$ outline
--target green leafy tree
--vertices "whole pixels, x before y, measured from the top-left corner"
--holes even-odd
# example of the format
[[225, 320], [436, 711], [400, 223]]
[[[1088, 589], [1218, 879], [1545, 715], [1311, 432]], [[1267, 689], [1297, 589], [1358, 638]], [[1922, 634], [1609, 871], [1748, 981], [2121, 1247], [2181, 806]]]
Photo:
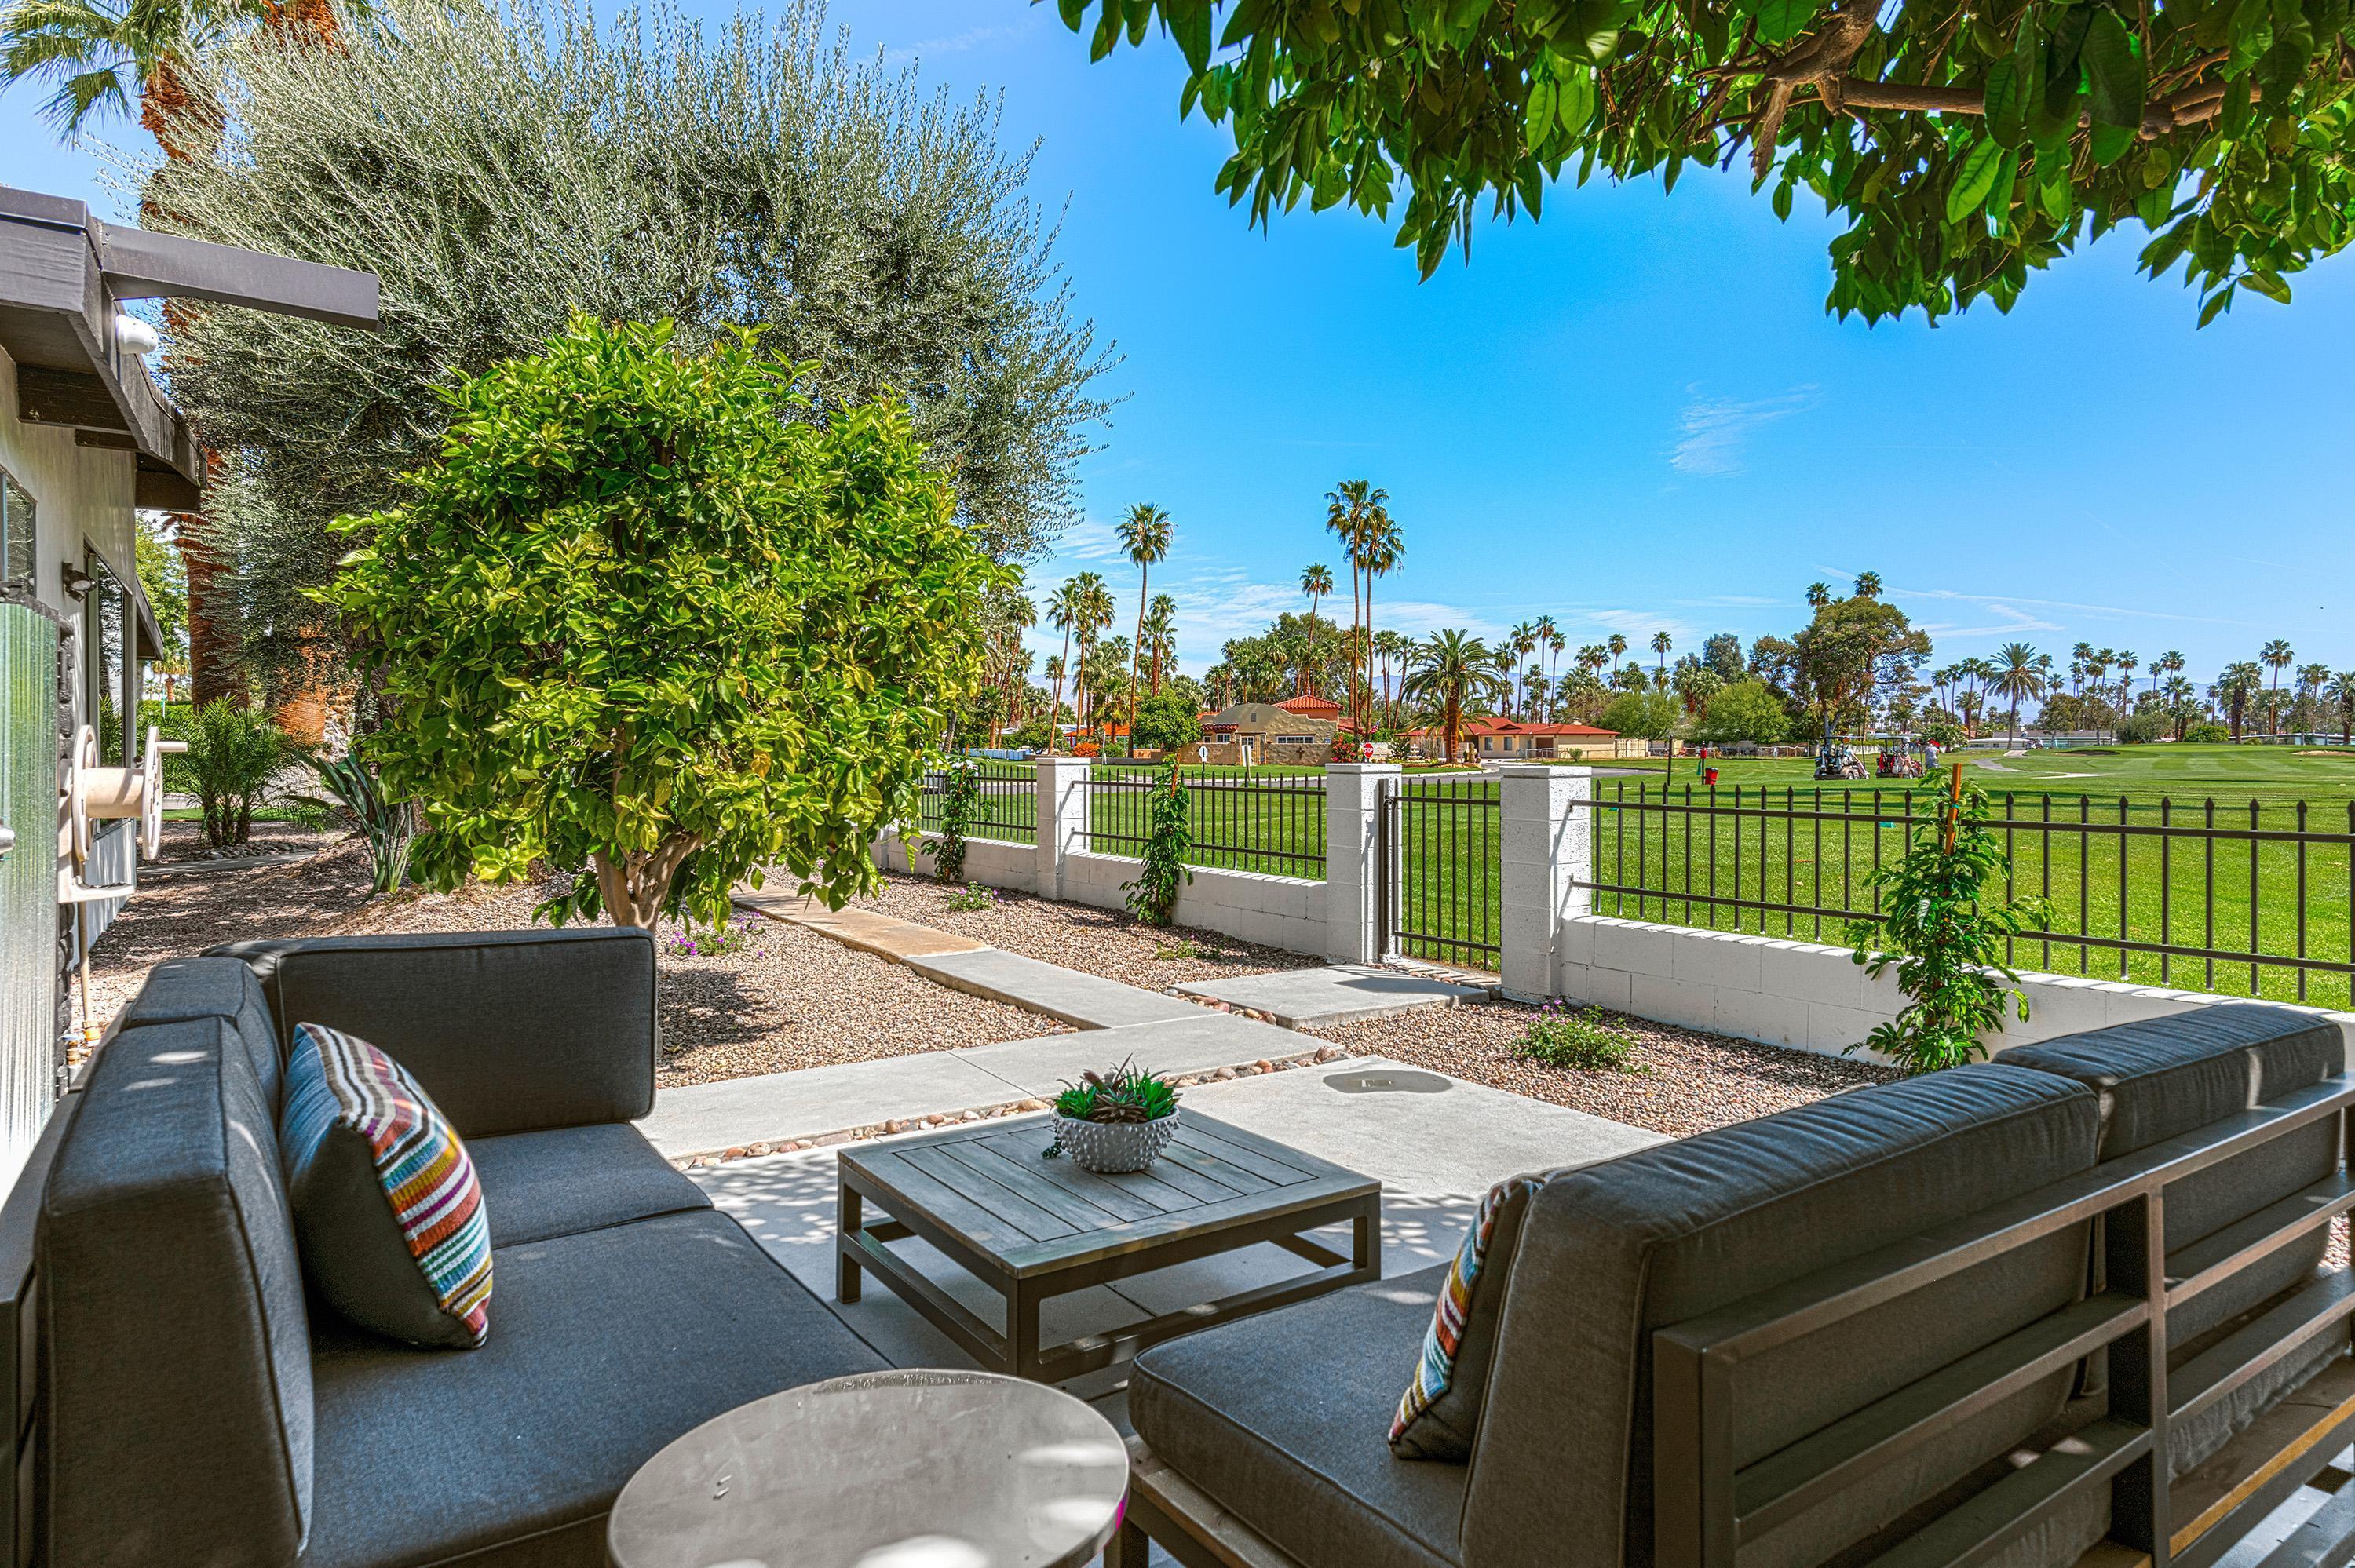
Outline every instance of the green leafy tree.
[[1788, 716], [1782, 700], [1762, 680], [1743, 679], [1725, 687], [1710, 700], [1694, 737], [1709, 744], [1742, 743], [1771, 745], [1782, 741], [1787, 733]]
[[851, 403], [820, 425], [808, 419], [810, 367], [776, 361], [745, 331], [694, 353], [675, 349], [670, 324], [608, 326], [579, 317], [535, 356], [507, 362], [458, 385], [440, 459], [409, 476], [403, 505], [336, 524], [357, 545], [325, 599], [351, 620], [389, 697], [390, 720], [369, 745], [388, 793], [419, 800], [432, 831], [416, 852], [420, 878], [446, 887], [466, 874], [514, 881], [541, 860], [573, 878], [538, 914], [646, 927], [663, 914], [719, 925], [735, 883], [777, 864], [833, 904], [876, 884], [867, 845], [885, 824], [912, 817], [925, 755], [939, 744], [949, 713], [984, 680], [983, 598], [1009, 575], [983, 554], [897, 403]]
[[1665, 693], [1647, 690], [1627, 692], [1613, 699], [1603, 710], [1597, 721], [1599, 726], [1626, 736], [1657, 739], [1668, 738], [1675, 734], [1679, 719], [1678, 705]]
[[336, 48], [284, 48], [267, 28], [249, 28], [186, 63], [187, 125], [218, 122], [233, 155], [171, 160], [146, 182], [151, 226], [275, 254], [369, 270], [380, 277], [385, 330], [370, 334], [283, 315], [189, 304], [171, 336], [171, 391], [217, 452], [251, 480], [247, 504], [208, 517], [205, 538], [240, 599], [248, 658], [293, 658], [305, 649], [262, 634], [299, 625], [343, 551], [327, 520], [394, 504], [396, 476], [432, 459], [450, 412], [441, 394], [456, 380], [538, 350], [579, 309], [606, 321], [674, 320], [680, 344], [700, 348], [741, 324], [765, 327], [777, 354], [815, 363], [799, 418], [823, 418], [854, 403], [904, 397], [929, 463], [949, 482], [959, 518], [1003, 560], [1036, 559], [1072, 514], [1076, 466], [1106, 408], [1094, 385], [1110, 362], [1060, 287], [1050, 225], [1028, 194], [1028, 157], [1003, 146], [992, 105], [922, 90], [911, 66], [859, 58], [826, 22], [821, 0], [788, 0], [773, 20], [748, 10], [707, 29], [667, 11], [591, 15], [549, 0], [387, 0], [364, 16], [348, 12]]
[[1857, 920], [1848, 929], [1855, 961], [1876, 979], [1894, 963], [1899, 988], [1910, 1000], [1892, 1021], [1879, 1026], [1851, 1050], [1874, 1049], [1916, 1074], [1965, 1064], [1987, 1054], [1982, 1037], [2003, 1028], [2009, 998], [2024, 1022], [2030, 1012], [2017, 974], [2003, 962], [2005, 938], [2033, 929], [2046, 910], [2035, 896], [2005, 903], [2000, 894], [2010, 863], [1990, 821], [1992, 805], [1984, 789], [1962, 780], [1958, 770], [1949, 779], [1932, 777], [1920, 785], [1921, 818], [1906, 854], [1871, 874], [1886, 914], [1877, 920]]
[[[1216, 185], [1257, 222], [1300, 201], [1392, 217], [1427, 276], [1453, 242], [1467, 246], [1478, 207], [1537, 217], [1562, 178], [1659, 176], [1670, 191], [1686, 167], [1746, 162], [1754, 185], [1786, 219], [1803, 188], [1846, 228], [1832, 240], [1830, 310], [1878, 319], [1917, 309], [1932, 320], [1985, 296], [2008, 311], [2032, 271], [2129, 220], [2151, 232], [2141, 264], [2155, 278], [2182, 261], [2210, 322], [2243, 290], [2286, 302], [2293, 274], [2347, 246], [2355, 212], [2355, 104], [2349, 101], [2346, 0], [1947, 3], [1888, 7], [1873, 0], [1526, 0], [1511, 4], [1224, 4], [1224, 0], [1097, 0], [1092, 50], [1098, 58], [1160, 19], [1189, 67], [1179, 109], [1230, 126], [1235, 148]], [[1066, 23], [1087, 27], [1088, 0], [1061, 0]]]
[[1148, 694], [1139, 703], [1131, 739], [1135, 747], [1167, 750], [1197, 743], [1202, 735], [1197, 705], [1175, 690]]

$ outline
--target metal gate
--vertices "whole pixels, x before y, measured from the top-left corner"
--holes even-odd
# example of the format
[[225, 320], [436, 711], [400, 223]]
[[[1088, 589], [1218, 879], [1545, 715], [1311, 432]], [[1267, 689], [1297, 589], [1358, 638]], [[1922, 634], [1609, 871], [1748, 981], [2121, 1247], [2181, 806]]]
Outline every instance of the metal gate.
[[1498, 779], [1484, 773], [1385, 779], [1378, 807], [1377, 833], [1380, 879], [1377, 891], [1377, 916], [1386, 957], [1399, 956], [1494, 973], [1499, 967], [1501, 948], [1501, 814]]
[[59, 919], [57, 885], [59, 625], [43, 611], [19, 603], [0, 601], [0, 824], [10, 839], [0, 857], [0, 1192], [13, 1179], [48, 1113], [56, 1093], [59, 1038]]

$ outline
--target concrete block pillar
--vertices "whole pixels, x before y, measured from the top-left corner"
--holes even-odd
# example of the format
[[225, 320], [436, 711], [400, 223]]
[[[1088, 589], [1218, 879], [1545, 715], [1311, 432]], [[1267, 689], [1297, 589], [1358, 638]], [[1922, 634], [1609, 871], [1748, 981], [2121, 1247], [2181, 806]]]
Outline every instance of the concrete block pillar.
[[1562, 920], [1591, 912], [1592, 890], [1572, 884], [1591, 880], [1592, 811], [1583, 803], [1593, 800], [1593, 771], [1586, 767], [1520, 763], [1504, 766], [1500, 787], [1502, 898], [1500, 968], [1505, 993], [1521, 1000], [1540, 1000], [1565, 994], [1561, 930]]
[[1083, 787], [1091, 773], [1092, 758], [1045, 755], [1037, 759], [1037, 806], [1035, 892], [1043, 897], [1059, 898], [1064, 896], [1063, 868], [1065, 857], [1080, 849], [1088, 825], [1088, 792]]
[[1327, 957], [1336, 963], [1380, 963], [1386, 934], [1379, 929], [1379, 886], [1387, 871], [1377, 851], [1379, 791], [1392, 787], [1401, 769], [1396, 763], [1332, 763], [1326, 768], [1327, 822], [1326, 865]]

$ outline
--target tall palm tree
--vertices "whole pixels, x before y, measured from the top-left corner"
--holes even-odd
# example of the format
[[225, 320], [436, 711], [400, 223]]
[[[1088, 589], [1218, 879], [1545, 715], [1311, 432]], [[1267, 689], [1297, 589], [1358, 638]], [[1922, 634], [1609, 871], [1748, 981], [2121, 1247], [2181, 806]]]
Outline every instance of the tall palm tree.
[[1869, 600], [1877, 599], [1882, 590], [1882, 581], [1876, 572], [1867, 571], [1859, 575], [1854, 583], [1854, 592], [1856, 597]]
[[1048, 742], [1046, 749], [1050, 753], [1055, 750], [1061, 720], [1061, 694], [1066, 673], [1066, 657], [1061, 655], [1052, 655], [1046, 660], [1042, 672], [1044, 678], [1051, 683], [1054, 694], [1050, 700], [1051, 705], [1048, 717]]
[[1461, 737], [1463, 715], [1468, 704], [1494, 697], [1504, 688], [1484, 641], [1451, 628], [1437, 632], [1412, 651], [1413, 663], [1402, 688], [1403, 696], [1435, 708], [1441, 722], [1444, 760], [1454, 763]]
[[[1048, 622], [1064, 633], [1062, 654], [1050, 663], [1050, 677], [1054, 683], [1053, 710], [1050, 715], [1050, 752], [1056, 751], [1062, 710], [1063, 686], [1066, 672], [1078, 673], [1071, 659], [1071, 642], [1075, 632], [1081, 635], [1083, 652], [1090, 634], [1082, 630], [1091, 609], [1085, 578], [1094, 574], [1085, 574], [1067, 579], [1049, 599]], [[1074, 689], [1073, 717], [1077, 723], [1077, 693]]]
[[1828, 584], [1819, 581], [1808, 585], [1805, 597], [1807, 607], [1812, 609], [1821, 609], [1830, 602], [1831, 597]]
[[2248, 702], [2262, 687], [2263, 674], [2255, 662], [2241, 661], [2226, 665], [2219, 673], [2218, 681], [2210, 688], [2210, 694], [2224, 705], [2232, 739], [2241, 739]]
[[1400, 527], [1384, 506], [1377, 504], [1367, 519], [1361, 550], [1365, 577], [1365, 624], [1363, 632], [1354, 644], [1363, 673], [1359, 697], [1359, 722], [1361, 732], [1366, 726], [1365, 694], [1370, 683], [1370, 638], [1374, 624], [1373, 599], [1375, 581], [1395, 569], [1403, 555], [1403, 542]]
[[2276, 639], [2265, 643], [2260, 652], [2260, 662], [2272, 673], [2271, 684], [2267, 706], [2267, 733], [2272, 735], [2277, 726], [2275, 710], [2277, 706], [2280, 673], [2293, 662], [2295, 655], [2290, 644], [2286, 640]]
[[1665, 660], [1667, 652], [1670, 651], [1673, 645], [1671, 635], [1667, 630], [1659, 630], [1655, 633], [1650, 641], [1650, 646], [1658, 657], [1660, 672], [1665, 674]]
[[1554, 722], [1557, 693], [1554, 673], [1559, 667], [1559, 659], [1567, 648], [1566, 637], [1558, 630], [1551, 630], [1547, 636], [1549, 660], [1545, 717], [1546, 722]]
[[1538, 635], [1532, 623], [1524, 621], [1516, 625], [1508, 636], [1507, 642], [1515, 661], [1513, 689], [1510, 699], [1512, 707], [1524, 717], [1528, 716], [1526, 706], [1529, 685], [1518, 668], [1519, 661], [1535, 650], [1538, 644]]
[[1385, 505], [1388, 493], [1365, 480], [1345, 480], [1327, 493], [1327, 509], [1326, 525], [1336, 536], [1351, 566], [1352, 608], [1352, 630], [1362, 624], [1360, 609], [1363, 548], [1371, 516]]
[[1604, 645], [1610, 657], [1612, 673], [1614, 682], [1618, 672], [1619, 661], [1628, 649], [1628, 640], [1622, 634], [1614, 631], [1607, 639]]
[[2040, 697], [2049, 689], [2049, 660], [2041, 661], [2033, 646], [2015, 641], [1998, 649], [1990, 690], [2009, 701], [2009, 735], [2016, 747], [2019, 708], [2022, 699]]
[[40, 111], [64, 139], [76, 140], [91, 118], [110, 112], [130, 113], [136, 97], [138, 122], [155, 139], [167, 159], [194, 155], [203, 150], [178, 145], [181, 112], [192, 106], [186, 74], [191, 61], [243, 23], [277, 10], [253, 0], [195, 0], [191, 3], [158, 4], [151, 0], [18, 0], [0, 16], [0, 91], [22, 79], [48, 78], [57, 87]]
[[[1312, 600], [1307, 631], [1310, 646], [1309, 669], [1315, 669], [1314, 646], [1318, 605], [1322, 598], [1334, 592], [1334, 578], [1327, 564], [1316, 563], [1304, 568], [1300, 579], [1300, 590]], [[1313, 684], [1307, 694], [1314, 694]]]
[[2341, 721], [2342, 746], [2355, 741], [2355, 670], [2337, 672], [2329, 677], [2323, 694], [2337, 705]]
[[1134, 723], [1138, 679], [1137, 662], [1143, 654], [1145, 618], [1147, 610], [1150, 566], [1167, 558], [1174, 524], [1165, 509], [1147, 502], [1135, 504], [1118, 527], [1118, 535], [1129, 559], [1140, 569], [1140, 597], [1129, 673], [1129, 711]]

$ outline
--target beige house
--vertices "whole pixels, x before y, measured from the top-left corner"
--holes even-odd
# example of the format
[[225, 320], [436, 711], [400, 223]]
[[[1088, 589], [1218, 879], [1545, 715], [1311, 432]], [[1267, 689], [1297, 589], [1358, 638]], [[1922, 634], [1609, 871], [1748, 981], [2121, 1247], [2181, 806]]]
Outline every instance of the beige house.
[[1300, 697], [1281, 704], [1235, 703], [1203, 722], [1206, 743], [1232, 746], [1237, 761], [1248, 765], [1320, 765], [1330, 760], [1332, 746], [1340, 730], [1337, 706], [1323, 699]]

